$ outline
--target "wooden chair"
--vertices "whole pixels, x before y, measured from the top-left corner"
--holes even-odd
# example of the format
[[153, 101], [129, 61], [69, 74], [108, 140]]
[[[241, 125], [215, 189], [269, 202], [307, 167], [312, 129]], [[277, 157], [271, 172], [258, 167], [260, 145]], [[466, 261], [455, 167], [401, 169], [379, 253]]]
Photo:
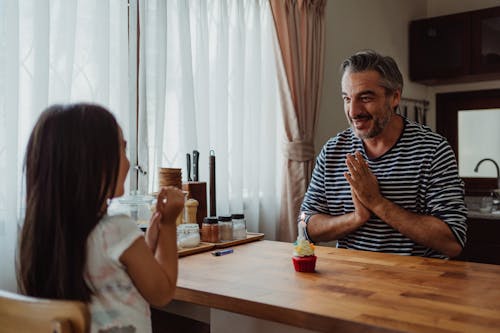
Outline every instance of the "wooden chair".
[[59, 333], [86, 333], [90, 332], [90, 315], [87, 306], [82, 302], [75, 301], [53, 300], [29, 297], [1, 290], [0, 291], [0, 331], [4, 333], [42, 332]]

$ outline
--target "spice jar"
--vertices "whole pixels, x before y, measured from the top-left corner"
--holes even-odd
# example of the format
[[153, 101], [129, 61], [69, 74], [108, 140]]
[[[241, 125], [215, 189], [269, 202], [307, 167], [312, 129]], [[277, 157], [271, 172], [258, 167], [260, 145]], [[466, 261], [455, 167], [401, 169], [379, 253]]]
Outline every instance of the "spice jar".
[[205, 217], [202, 226], [202, 241], [207, 242], [214, 243], [218, 243], [219, 241], [219, 226], [217, 217]]
[[204, 242], [211, 242], [211, 225], [209, 220], [208, 217], [205, 217], [202, 224], [201, 233], [201, 241]]
[[220, 242], [230, 241], [233, 240], [233, 226], [232, 219], [231, 215], [220, 216], [218, 217]]
[[246, 239], [247, 236], [246, 223], [244, 216], [244, 214], [232, 214], [233, 230], [233, 239], [236, 240]]
[[195, 224], [181, 224], [177, 226], [177, 244], [178, 248], [190, 248], [198, 246], [200, 242], [200, 237], [199, 228], [198, 224], [194, 223]]

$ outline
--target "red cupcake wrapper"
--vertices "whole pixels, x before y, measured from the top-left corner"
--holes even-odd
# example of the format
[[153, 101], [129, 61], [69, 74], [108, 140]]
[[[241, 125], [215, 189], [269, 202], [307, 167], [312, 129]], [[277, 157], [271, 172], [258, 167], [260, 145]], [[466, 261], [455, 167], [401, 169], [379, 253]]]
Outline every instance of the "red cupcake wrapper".
[[317, 258], [314, 254], [313, 256], [297, 257], [296, 256], [292, 257], [292, 262], [293, 260], [294, 267], [297, 272], [314, 272], [315, 270], [316, 258]]

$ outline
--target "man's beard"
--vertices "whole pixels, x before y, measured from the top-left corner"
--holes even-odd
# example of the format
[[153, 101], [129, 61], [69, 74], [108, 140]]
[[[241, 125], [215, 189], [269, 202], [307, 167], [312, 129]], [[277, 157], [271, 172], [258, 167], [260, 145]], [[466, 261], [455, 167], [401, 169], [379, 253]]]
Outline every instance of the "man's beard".
[[[375, 137], [381, 134], [389, 122], [391, 118], [393, 112], [389, 104], [390, 103], [386, 103], [385, 108], [384, 106], [385, 111], [382, 117], [375, 118], [369, 114], [365, 114], [358, 116], [354, 118], [348, 118], [351, 127], [356, 135], [362, 140], [366, 139], [370, 139]], [[372, 128], [365, 134], [361, 133], [357, 131], [353, 124], [353, 119], [374, 119], [374, 124]]]

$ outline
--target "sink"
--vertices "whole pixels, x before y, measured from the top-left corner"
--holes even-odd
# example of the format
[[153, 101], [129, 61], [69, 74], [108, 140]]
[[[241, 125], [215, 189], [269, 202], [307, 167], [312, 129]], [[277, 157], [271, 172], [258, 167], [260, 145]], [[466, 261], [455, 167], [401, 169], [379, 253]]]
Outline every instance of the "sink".
[[480, 208], [481, 202], [484, 197], [480, 196], [466, 196], [465, 199], [465, 203], [469, 211], [475, 211], [479, 212]]

